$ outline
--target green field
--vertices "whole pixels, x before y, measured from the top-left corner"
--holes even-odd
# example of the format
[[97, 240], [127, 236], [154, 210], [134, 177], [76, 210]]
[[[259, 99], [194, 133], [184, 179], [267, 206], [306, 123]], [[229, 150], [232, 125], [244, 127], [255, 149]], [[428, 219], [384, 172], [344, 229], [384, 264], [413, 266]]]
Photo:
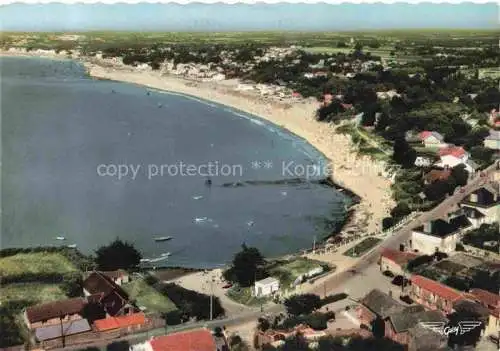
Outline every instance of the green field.
[[268, 302], [268, 298], [257, 298], [252, 295], [252, 287], [241, 288], [236, 286], [227, 291], [226, 295], [231, 299], [236, 302], [244, 305], [251, 306], [258, 306], [264, 304]]
[[177, 309], [176, 305], [169, 299], [164, 295], [160, 293], [151, 286], [146, 283], [143, 279], [138, 279], [122, 285], [125, 291], [129, 294], [130, 298], [136, 300], [139, 307], [144, 307], [146, 308], [145, 312], [150, 312], [165, 313], [173, 311]]
[[27, 283], [25, 284], [14, 284], [6, 285], [0, 288], [0, 301], [2, 304], [10, 301], [30, 301], [34, 304], [59, 300], [67, 298], [63, 291], [58, 285], [52, 284]]
[[32, 274], [64, 274], [78, 271], [78, 269], [64, 256], [58, 253], [51, 253], [37, 252], [39, 253], [19, 254], [0, 258], [0, 277], [4, 277], [19, 276], [27, 273]]
[[381, 240], [381, 239], [370, 237], [368, 237], [353, 247], [349, 249], [345, 252], [344, 253], [345, 256], [355, 257], [359, 257], [360, 256], [378, 244]]
[[269, 268], [270, 275], [280, 280], [280, 284], [282, 288], [286, 289], [290, 287], [293, 282], [300, 276], [316, 268], [321, 267], [321, 262], [316, 261], [305, 258], [300, 257], [288, 262], [287, 261], [277, 262]]
[[[338, 42], [347, 42], [352, 38], [364, 45], [366, 51], [370, 51], [374, 55], [389, 57], [395, 42], [407, 41], [404, 46], [423, 45], [433, 40], [438, 45], [449, 43], [455, 44], [463, 40], [473, 43], [476, 47], [482, 44], [498, 42], [498, 30], [468, 30], [452, 29], [448, 30], [438, 29], [417, 29], [415, 30], [392, 30], [337, 32], [300, 32], [290, 31], [286, 32], [272, 31], [226, 32], [152, 32], [100, 31], [65, 33], [2, 32], [1, 45], [7, 45], [32, 46], [38, 48], [49, 48], [72, 49], [82, 45], [90, 45], [94, 47], [118, 46], [124, 44], [131, 46], [146, 46], [154, 44], [194, 43], [227, 44], [238, 44], [257, 43], [269, 45], [297, 45], [302, 46], [313, 52], [344, 52], [347, 48], [337, 48]], [[381, 46], [377, 48], [368, 47], [372, 41], [379, 41]], [[412, 59], [411, 54], [398, 57], [396, 51], [396, 59]], [[74, 39], [68, 38], [68, 34], [77, 35]]]

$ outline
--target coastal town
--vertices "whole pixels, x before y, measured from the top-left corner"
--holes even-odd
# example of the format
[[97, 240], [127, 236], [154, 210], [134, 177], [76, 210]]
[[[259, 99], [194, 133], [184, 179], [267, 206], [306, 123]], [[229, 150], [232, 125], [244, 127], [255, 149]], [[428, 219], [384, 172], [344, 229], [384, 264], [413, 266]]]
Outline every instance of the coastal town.
[[[133, 40], [124, 33], [3, 33], [1, 43], [1, 57], [42, 57], [57, 60], [72, 60], [85, 68], [87, 77], [139, 84], [147, 94], [156, 89], [228, 106], [258, 117], [305, 139], [331, 162], [331, 172], [321, 181], [356, 198], [343, 222], [311, 241], [310, 247], [278, 257], [264, 257], [261, 249], [243, 243], [228, 265], [215, 269], [176, 267], [161, 264], [157, 265], [130, 242], [118, 238], [88, 254], [57, 236], [58, 245], [0, 249], [0, 350], [27, 350], [234, 351], [267, 350], [405, 350], [409, 351], [500, 350], [500, 92], [498, 88], [500, 57], [496, 31], [431, 34], [400, 31], [387, 33], [346, 33], [288, 36], [270, 33], [267, 39], [251, 40], [253, 33], [213, 34], [211, 42], [200, 33], [184, 37], [139, 33]], [[161, 237], [156, 241], [169, 241], [173, 237]]]

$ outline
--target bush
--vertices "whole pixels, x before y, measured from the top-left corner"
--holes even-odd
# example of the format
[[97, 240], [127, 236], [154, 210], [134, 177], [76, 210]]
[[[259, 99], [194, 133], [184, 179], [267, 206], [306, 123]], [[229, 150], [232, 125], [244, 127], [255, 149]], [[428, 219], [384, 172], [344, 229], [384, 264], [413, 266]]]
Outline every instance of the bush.
[[339, 301], [344, 299], [348, 297], [348, 294], [344, 293], [339, 293], [337, 294], [329, 295], [321, 300], [321, 304], [322, 306]]
[[382, 229], [385, 230], [386, 230], [392, 227], [395, 223], [395, 221], [393, 217], [384, 217], [382, 221]]
[[313, 294], [303, 294], [299, 295], [295, 295], [285, 300], [284, 304], [288, 313], [295, 316], [309, 314], [322, 306], [321, 298], [317, 295]]
[[465, 251], [465, 250], [464, 246], [461, 243], [457, 243], [456, 246], [455, 251], [463, 251], [461, 252]]
[[[206, 307], [210, 306], [210, 296], [202, 294], [192, 290], [186, 289], [175, 284], [171, 283], [163, 285], [158, 288], [159, 291], [164, 294], [187, 316], [196, 318], [198, 320], [210, 319], [210, 309]], [[224, 315], [225, 311], [221, 305], [219, 298], [215, 297], [213, 299], [213, 317], [215, 318]]]
[[424, 256], [420, 256], [408, 262], [407, 267], [408, 271], [413, 272], [417, 269], [416, 268], [422, 265], [430, 263], [433, 261], [433, 257], [428, 255], [422, 255]]
[[164, 319], [167, 325], [176, 325], [180, 324], [184, 322], [185, 317], [182, 311], [178, 310], [173, 310], [163, 315], [163, 319]]
[[78, 271], [77, 273], [74, 273], [66, 275], [61, 286], [62, 289], [67, 296], [71, 298], [81, 296], [83, 292], [83, 280], [81, 275]]

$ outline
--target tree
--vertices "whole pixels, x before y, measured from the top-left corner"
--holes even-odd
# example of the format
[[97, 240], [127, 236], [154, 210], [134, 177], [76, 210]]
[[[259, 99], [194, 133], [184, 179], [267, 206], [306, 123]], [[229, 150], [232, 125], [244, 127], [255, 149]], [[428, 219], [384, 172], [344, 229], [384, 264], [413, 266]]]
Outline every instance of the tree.
[[393, 146], [393, 160], [405, 168], [409, 168], [413, 166], [416, 159], [417, 155], [416, 151], [412, 148], [410, 146], [407, 141], [403, 138], [397, 138]]
[[258, 327], [257, 327], [259, 330], [264, 332], [268, 330], [271, 326], [271, 325], [268, 319], [264, 318], [259, 318], [258, 321]]
[[106, 350], [109, 351], [127, 351], [130, 349], [130, 345], [129, 341], [123, 340], [125, 341], [117, 341], [107, 345]]
[[305, 315], [309, 314], [317, 309], [321, 307], [321, 298], [317, 295], [308, 293], [308, 294], [295, 295], [285, 300], [284, 304], [288, 313], [289, 314], [295, 316]]
[[395, 222], [393, 217], [384, 217], [382, 221], [382, 229], [384, 230], [388, 229], [393, 226]]
[[413, 272], [417, 269], [416, 268], [422, 265], [428, 264], [432, 262], [433, 261], [433, 257], [428, 255], [425, 255], [417, 257], [414, 259], [409, 261], [407, 265], [407, 269], [409, 272]]
[[260, 267], [265, 263], [265, 259], [257, 248], [253, 247], [248, 247], [243, 243], [241, 251], [235, 254], [230, 268], [224, 272], [225, 279], [239, 284], [240, 286], [245, 287], [250, 286], [259, 278], [266, 273]]
[[238, 335], [231, 335], [229, 338], [228, 343], [231, 351], [249, 351], [250, 349], [249, 345]]
[[317, 350], [320, 351], [344, 350], [343, 344], [344, 346], [343, 339], [340, 337], [325, 336], [327, 337], [323, 337], [318, 340], [318, 346]]
[[460, 164], [451, 169], [451, 176], [454, 180], [457, 185], [462, 186], [466, 185], [468, 181], [469, 174], [467, 170], [466, 169], [464, 164]]
[[77, 274], [72, 274], [65, 277], [61, 286], [62, 289], [67, 296], [71, 298], [81, 296], [83, 293], [83, 281], [82, 277], [79, 273]]
[[117, 238], [116, 240], [107, 246], [100, 247], [96, 252], [96, 260], [99, 270], [105, 270], [130, 269], [138, 266], [142, 257], [139, 251], [136, 250], [132, 244], [122, 241]]
[[310, 349], [307, 341], [302, 334], [298, 333], [297, 334], [291, 337], [286, 339], [285, 342], [279, 349], [283, 351], [309, 351]]
[[390, 212], [391, 216], [397, 219], [404, 218], [402, 217], [406, 216], [411, 213], [411, 211], [407, 203], [403, 202], [400, 202]]
[[488, 311], [480, 305], [474, 302], [465, 300], [457, 303], [454, 307], [455, 312], [449, 315], [448, 316], [449, 323], [447, 327], [456, 328], [460, 328], [458, 323], [465, 321], [474, 321], [481, 322], [480, 326], [469, 331], [461, 336], [461, 333], [456, 334], [451, 332], [448, 338], [448, 345], [454, 349], [457, 346], [461, 347], [468, 346], [475, 346], [478, 342], [481, 336], [481, 333], [484, 328], [486, 320], [488, 317]]

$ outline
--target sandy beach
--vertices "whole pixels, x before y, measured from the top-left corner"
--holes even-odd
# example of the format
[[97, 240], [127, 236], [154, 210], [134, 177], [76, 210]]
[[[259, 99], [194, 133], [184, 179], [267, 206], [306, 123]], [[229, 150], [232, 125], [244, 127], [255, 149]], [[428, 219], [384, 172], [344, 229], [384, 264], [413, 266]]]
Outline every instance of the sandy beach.
[[[369, 157], [357, 154], [354, 145], [348, 136], [336, 133], [333, 125], [317, 122], [314, 116], [320, 103], [309, 100], [286, 104], [277, 102], [273, 103], [267, 102], [260, 97], [249, 93], [236, 92], [237, 81], [208, 82], [195, 82], [156, 71], [135, 69], [129, 66], [111, 64], [93, 59], [92, 61], [81, 58], [91, 77], [132, 83], [170, 92], [185, 94], [204, 100], [208, 100], [228, 106], [259, 117], [289, 131], [306, 140], [326, 157], [331, 162], [332, 178], [335, 183], [350, 190], [359, 196], [361, 200], [357, 207], [349, 225], [353, 227], [358, 227], [361, 232], [372, 233], [380, 231], [382, 220], [394, 205], [391, 195], [389, 180], [381, 175], [384, 165], [376, 162]], [[0, 54], [7, 56], [42, 56], [54, 58], [68, 58], [68, 56], [49, 51], [41, 52], [37, 51], [28, 53], [11, 49]]]

